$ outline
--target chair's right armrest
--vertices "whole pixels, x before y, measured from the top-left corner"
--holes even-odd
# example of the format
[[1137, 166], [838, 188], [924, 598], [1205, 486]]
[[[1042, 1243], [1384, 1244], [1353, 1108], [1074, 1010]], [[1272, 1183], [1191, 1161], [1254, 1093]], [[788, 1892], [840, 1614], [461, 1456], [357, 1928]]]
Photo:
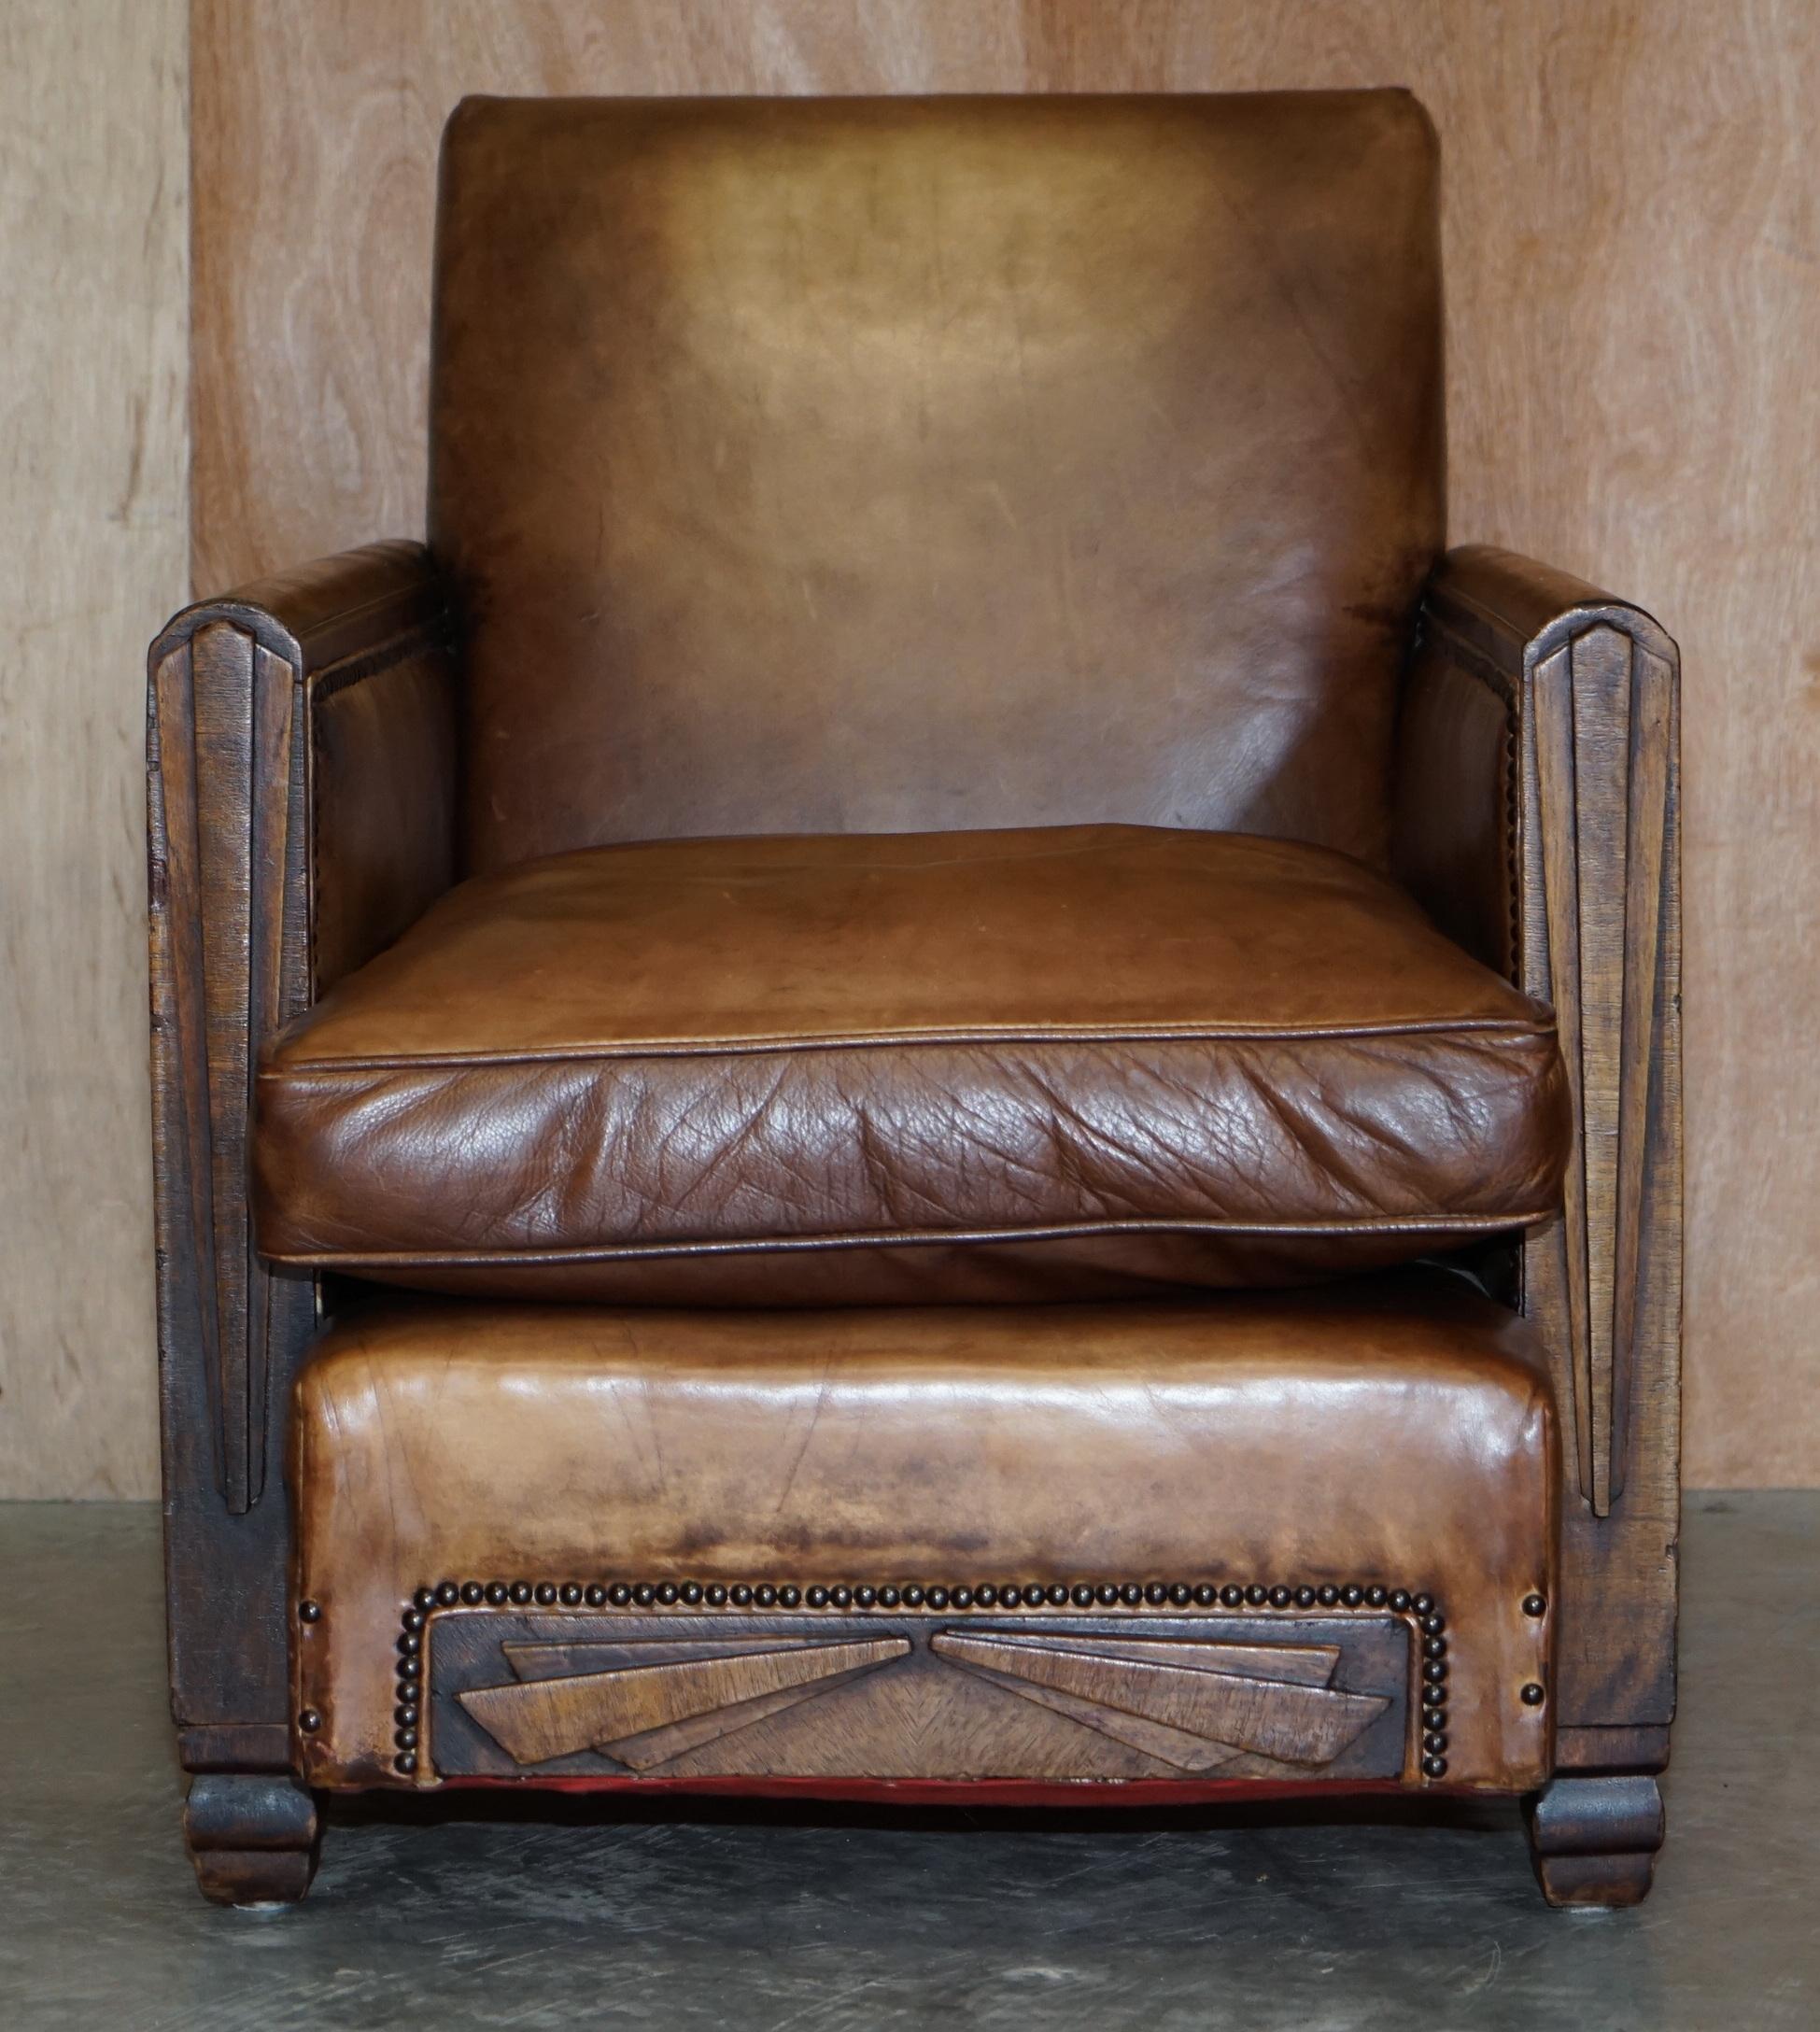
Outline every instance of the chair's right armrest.
[[423, 544], [393, 541], [353, 550], [186, 608], [162, 629], [148, 653], [148, 802], [156, 1235], [173, 1697], [184, 1760], [190, 1770], [281, 1770], [289, 1760], [285, 1507], [268, 1471], [284, 1390], [317, 1324], [314, 1281], [272, 1269], [260, 1259], [248, 1218], [247, 1148], [251, 1086], [260, 1049], [270, 1034], [409, 924], [454, 880], [457, 755], [456, 658], [447, 589]]
[[187, 1408], [166, 1421], [166, 1442], [205, 1450], [182, 1462], [179, 1484], [204, 1483], [232, 1515], [252, 1510], [266, 1485], [267, 1395], [285, 1382], [288, 1352], [314, 1318], [310, 1287], [274, 1277], [257, 1257], [248, 1220], [246, 1155], [251, 1079], [262, 1042], [327, 987], [402, 931], [454, 878], [457, 719], [449, 600], [425, 546], [395, 541], [350, 551], [189, 607], [173, 618], [149, 649], [148, 817], [159, 1294], [166, 1390], [186, 1392]]

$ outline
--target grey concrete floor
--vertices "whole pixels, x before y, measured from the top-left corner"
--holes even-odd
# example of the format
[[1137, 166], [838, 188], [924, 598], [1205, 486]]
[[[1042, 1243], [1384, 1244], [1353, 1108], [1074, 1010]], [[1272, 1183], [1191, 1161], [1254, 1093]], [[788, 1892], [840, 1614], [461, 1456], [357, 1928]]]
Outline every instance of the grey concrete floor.
[[330, 2027], [727, 2026], [830, 2032], [845, 2027], [1270, 2028], [1810, 2028], [1820, 2023], [1820, 1493], [1691, 1496], [1686, 1522], [1683, 1704], [1668, 1785], [1671, 1837], [1650, 1903], [1628, 1914], [1551, 1914], [1534, 1888], [1515, 1810], [1458, 1810], [1439, 1822], [1391, 1810], [1098, 1818], [871, 1816], [854, 1811], [693, 1809], [635, 1815], [573, 1801], [535, 1815], [509, 1802], [337, 1813], [310, 1900], [277, 1915], [218, 1911], [199, 1899], [177, 1838], [179, 1785], [163, 1709], [157, 1513], [148, 1506], [0, 1505], [0, 2025], [9, 2032]]

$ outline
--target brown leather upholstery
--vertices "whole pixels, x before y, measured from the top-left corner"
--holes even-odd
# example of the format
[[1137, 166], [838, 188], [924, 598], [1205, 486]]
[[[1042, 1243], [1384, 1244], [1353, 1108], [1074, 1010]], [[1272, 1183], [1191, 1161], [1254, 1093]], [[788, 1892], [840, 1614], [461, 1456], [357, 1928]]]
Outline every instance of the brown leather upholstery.
[[1456, 1238], [1544, 1218], [1556, 1207], [1569, 1128], [1552, 1018], [1444, 940], [1389, 881], [1326, 849], [1243, 836], [1108, 827], [968, 834], [690, 841], [588, 850], [470, 882], [281, 1036], [260, 1072], [256, 1164], [260, 1243], [268, 1255], [449, 1289], [578, 1298], [871, 1302], [1083, 1292], [1154, 1281], [1244, 1285], [1414, 1257]]
[[1304, 837], [1381, 861], [1387, 846], [1394, 696], [1418, 594], [1443, 539], [1440, 329], [1433, 131], [1404, 92], [1219, 97], [465, 102], [447, 133], [440, 214], [432, 406], [431, 545], [455, 576], [468, 621], [467, 853], [478, 869], [595, 842], [711, 834], [920, 830], [1117, 820]]
[[[406, 1302], [332, 1333], [297, 1382], [290, 1460], [299, 1597], [315, 1606], [296, 1630], [296, 1704], [323, 1717], [301, 1743], [309, 1783], [338, 1785], [391, 1779], [400, 1605], [442, 1580], [897, 1584], [1229, 1582], [1404, 1585], [1446, 1604], [1448, 1783], [1522, 1790], [1548, 1769], [1551, 1713], [1520, 1694], [1547, 1681], [1555, 1616], [1525, 1613], [1525, 1598], [1555, 1594], [1555, 1423], [1541, 1349], [1520, 1319], [1438, 1277], [1189, 1305], [687, 1315]], [[1289, 1617], [1260, 1603], [1261, 1640], [1283, 1637]], [[435, 1774], [434, 1716], [419, 1776]], [[873, 1745], [881, 1759], [914, 1751], [899, 1740]]]
[[311, 962], [314, 985], [319, 993], [349, 974], [412, 924], [453, 880], [456, 839], [457, 728], [454, 687], [445, 652], [433, 646], [366, 668], [364, 660], [332, 670], [310, 687], [313, 789]]
[[1579, 615], [1587, 622], [1645, 619], [1639, 609], [1560, 570], [1488, 545], [1466, 545], [1447, 553], [1430, 582], [1422, 636], [1405, 681], [1399, 724], [1392, 853], [1396, 872], [1451, 938], [1508, 978], [1521, 979], [1520, 924], [1525, 910], [1519, 864], [1518, 813], [1525, 793], [1518, 753], [1520, 670], [1521, 648], [1553, 624]]

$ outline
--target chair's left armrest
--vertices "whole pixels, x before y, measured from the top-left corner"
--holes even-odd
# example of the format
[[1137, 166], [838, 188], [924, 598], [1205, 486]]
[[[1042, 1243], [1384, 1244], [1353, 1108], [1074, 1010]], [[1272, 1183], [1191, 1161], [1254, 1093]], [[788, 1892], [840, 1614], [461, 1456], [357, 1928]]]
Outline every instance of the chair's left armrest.
[[394, 541], [351, 551], [190, 607], [174, 618], [150, 646], [148, 755], [151, 995], [160, 1318], [167, 1397], [179, 1390], [197, 1416], [166, 1417], [166, 1443], [212, 1428], [214, 1458], [187, 1461], [180, 1478], [212, 1485], [230, 1514], [250, 1511], [265, 1485], [267, 1385], [282, 1386], [283, 1352], [307, 1329], [315, 1296], [307, 1281], [275, 1278], [257, 1258], [247, 1216], [247, 1140], [251, 1080], [261, 1043], [328, 985], [398, 935], [453, 879], [456, 707], [448, 598], [424, 546]]
[[1562, 1220], [1525, 1238], [1523, 1307], [1543, 1325], [1557, 1364], [1558, 1392], [1570, 1438], [1564, 1554], [1582, 1626], [1566, 1632], [1557, 1722], [1568, 1732], [1664, 1723], [1672, 1708], [1673, 1541], [1677, 1516], [1682, 1187], [1680, 1014], [1679, 660], [1676, 645], [1646, 613], [1562, 572], [1499, 550], [1475, 545], [1448, 554], [1428, 588], [1400, 717], [1393, 855], [1400, 878], [1459, 943], [1556, 1009], [1576, 1118]]

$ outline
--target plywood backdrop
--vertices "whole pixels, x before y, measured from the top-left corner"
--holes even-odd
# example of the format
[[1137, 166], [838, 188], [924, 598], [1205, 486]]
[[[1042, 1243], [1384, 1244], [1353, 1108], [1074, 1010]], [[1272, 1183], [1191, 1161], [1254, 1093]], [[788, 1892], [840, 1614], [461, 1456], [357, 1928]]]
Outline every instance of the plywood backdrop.
[[[1687, 1479], [1697, 1484], [1820, 1482], [1820, 1058], [1808, 1016], [1820, 982], [1820, 271], [1811, 108], [1820, 98], [1820, 8], [1804, 0], [193, 0], [193, 563], [198, 591], [421, 522], [429, 247], [436, 135], [461, 93], [1177, 90], [1408, 83], [1433, 110], [1446, 151], [1453, 532], [1511, 544], [1596, 578], [1658, 612], [1686, 656], [1689, 1228]], [[121, 1074], [78, 1108], [80, 1238], [42, 1234], [65, 1299], [29, 1309], [59, 1385], [34, 1384], [33, 1414], [117, 1401], [129, 1435], [64, 1454], [70, 1486], [112, 1487], [127, 1459], [150, 1460], [134, 1251], [93, 1209], [144, 1212], [118, 1183], [141, 1149]], [[102, 908], [71, 874], [91, 999], [106, 1000], [108, 1041], [137, 1055], [137, 1033], [115, 1019], [137, 993], [137, 953], [120, 938], [137, 896]], [[90, 634], [56, 725], [92, 713], [102, 741], [122, 740], [136, 712], [134, 658]], [[36, 796], [42, 824], [112, 824], [114, 812], [63, 759]], [[148, 451], [138, 486], [167, 489], [181, 459], [166, 436]], [[125, 197], [139, 205], [155, 185], [154, 149]], [[58, 1007], [49, 984], [32, 990], [41, 1030]], [[160, 618], [148, 586], [141, 634]]]
[[44, 7], [0, 0], [0, 1495], [148, 1494], [155, 1485], [144, 938], [144, 642], [156, 615], [183, 595], [187, 577], [185, 0], [60, 0]]

